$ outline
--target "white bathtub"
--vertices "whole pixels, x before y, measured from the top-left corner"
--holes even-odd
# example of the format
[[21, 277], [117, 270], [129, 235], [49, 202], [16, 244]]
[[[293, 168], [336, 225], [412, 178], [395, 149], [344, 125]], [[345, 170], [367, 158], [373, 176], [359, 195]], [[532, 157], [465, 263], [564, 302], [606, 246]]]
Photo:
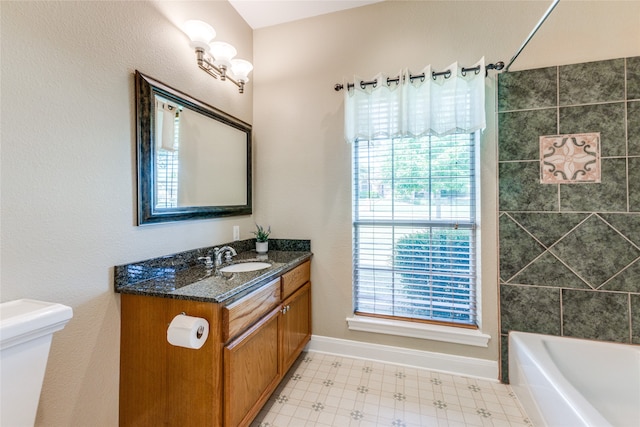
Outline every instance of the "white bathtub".
[[509, 336], [509, 378], [512, 389], [522, 404], [534, 426], [601, 427], [613, 426], [640, 427], [640, 346], [518, 332], [511, 332]]

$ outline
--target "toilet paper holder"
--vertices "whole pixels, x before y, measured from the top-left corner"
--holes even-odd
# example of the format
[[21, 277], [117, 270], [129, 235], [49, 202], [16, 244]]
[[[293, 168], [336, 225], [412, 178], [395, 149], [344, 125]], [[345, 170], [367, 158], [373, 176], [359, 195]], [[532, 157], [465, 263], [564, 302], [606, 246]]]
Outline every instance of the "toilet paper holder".
[[186, 312], [180, 312], [172, 319], [167, 328], [167, 339], [168, 343], [174, 346], [192, 349], [200, 349], [207, 340], [209, 332], [209, 322], [204, 318], [195, 316], [188, 316]]
[[[196, 332], [196, 336], [199, 340], [201, 338], [204, 333], [204, 326], [200, 326], [197, 330]], [[187, 315], [186, 312], [182, 311], [184, 312], [179, 313], [179, 315]]]

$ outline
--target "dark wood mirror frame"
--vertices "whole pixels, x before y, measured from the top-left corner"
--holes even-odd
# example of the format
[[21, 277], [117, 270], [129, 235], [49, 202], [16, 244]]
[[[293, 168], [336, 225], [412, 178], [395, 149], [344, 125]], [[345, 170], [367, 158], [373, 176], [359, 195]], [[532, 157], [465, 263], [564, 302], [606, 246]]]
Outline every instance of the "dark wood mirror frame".
[[[252, 129], [250, 125], [226, 113], [208, 105], [141, 73], [136, 70], [135, 78], [137, 139], [138, 225], [188, 220], [244, 215], [250, 215], [252, 211], [252, 166], [251, 161]], [[155, 158], [157, 154], [156, 127], [156, 108], [155, 99], [156, 95], [180, 106], [212, 119], [226, 126], [232, 127], [246, 135], [246, 163], [237, 167], [246, 167], [246, 203], [237, 205], [207, 206], [181, 206], [165, 208], [157, 208], [156, 179], [157, 174]], [[211, 186], [224, 185], [225, 176], [220, 176], [220, 182], [205, 183]]]

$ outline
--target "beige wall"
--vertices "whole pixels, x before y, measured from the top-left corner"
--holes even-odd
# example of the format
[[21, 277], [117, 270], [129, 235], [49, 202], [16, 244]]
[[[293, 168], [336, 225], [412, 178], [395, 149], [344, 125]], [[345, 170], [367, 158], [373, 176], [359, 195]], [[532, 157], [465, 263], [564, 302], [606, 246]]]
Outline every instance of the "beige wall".
[[241, 238], [251, 238], [252, 217], [136, 227], [134, 87], [133, 73], [136, 69], [249, 122], [253, 120], [251, 83], [242, 96], [234, 85], [214, 80], [196, 67], [194, 52], [177, 26], [191, 17], [206, 20], [216, 28], [219, 39], [234, 43], [240, 56], [252, 60], [252, 31], [227, 2], [1, 2], [1, 47], [2, 51], [1, 88], [2, 125], [1, 226], [1, 300], [6, 301], [24, 297], [59, 302], [73, 307], [74, 317], [64, 330], [55, 335], [43, 390], [37, 424], [49, 426], [116, 426], [118, 415], [119, 329], [119, 296], [113, 292], [113, 266], [232, 240], [232, 225], [241, 224]]
[[[342, 94], [333, 92], [333, 84], [356, 73], [368, 77], [379, 71], [392, 73], [406, 66], [417, 70], [429, 63], [442, 68], [457, 60], [468, 65], [484, 54], [488, 61], [508, 60], [546, 8], [546, 2], [390, 2], [257, 31], [253, 34], [227, 2], [15, 2], [1, 1], [1, 63], [1, 301], [27, 297], [72, 305], [75, 318], [54, 339], [36, 424], [58, 426], [117, 425], [119, 340], [119, 297], [112, 292], [112, 266], [231, 240], [233, 224], [241, 225], [241, 238], [249, 238], [254, 218], [210, 220], [141, 227], [135, 227], [135, 128], [132, 72], [137, 69], [251, 123], [255, 133], [255, 220], [272, 226], [274, 237], [311, 238], [314, 254], [314, 325], [316, 334], [497, 359], [497, 292], [495, 282], [495, 122], [491, 118], [483, 151], [484, 323], [495, 338], [488, 350], [347, 332], [344, 319], [351, 312], [350, 171], [349, 147], [342, 142]], [[546, 27], [515, 65], [526, 68], [556, 64], [637, 55], [640, 47], [638, 2], [561, 3]], [[177, 25], [193, 16], [208, 21], [218, 30], [218, 39], [234, 43], [242, 57], [255, 60], [256, 70], [244, 96], [238, 95], [235, 86], [215, 81], [195, 67], [194, 55]], [[493, 79], [486, 82], [493, 92]]]
[[[381, 71], [392, 75], [405, 66], [417, 73], [429, 63], [440, 71], [453, 62], [471, 66], [483, 54], [488, 62], [509, 61], [551, 2], [488, 2], [390, 1], [283, 25], [254, 31], [255, 67], [254, 117], [256, 157], [256, 206], [260, 216], [268, 219], [275, 231], [285, 229], [292, 237], [310, 237], [314, 254], [313, 271], [314, 334], [319, 335], [497, 360], [499, 336], [498, 323], [496, 241], [496, 138], [494, 77], [487, 79], [489, 120], [483, 139], [481, 166], [482, 180], [482, 326], [492, 337], [488, 349], [349, 331], [344, 319], [352, 313], [350, 147], [343, 140], [343, 93], [334, 92], [333, 85], [344, 80], [353, 81], [354, 74], [367, 79]], [[511, 70], [636, 55], [640, 52], [640, 2], [576, 2], [562, 1]]]

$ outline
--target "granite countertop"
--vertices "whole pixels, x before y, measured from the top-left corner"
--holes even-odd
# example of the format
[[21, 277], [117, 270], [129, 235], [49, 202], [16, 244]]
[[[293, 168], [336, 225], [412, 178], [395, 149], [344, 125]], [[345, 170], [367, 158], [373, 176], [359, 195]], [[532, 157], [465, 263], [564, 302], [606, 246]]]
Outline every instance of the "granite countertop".
[[311, 258], [310, 241], [297, 241], [283, 240], [275, 242], [270, 241], [270, 248], [275, 247], [264, 255], [259, 255], [245, 242], [235, 242], [218, 246], [232, 246], [238, 253], [230, 264], [252, 261], [268, 262], [272, 266], [258, 271], [228, 273], [216, 272], [205, 268], [203, 261], [197, 259], [201, 256], [208, 256], [213, 248], [203, 248], [168, 256], [115, 267], [115, 292], [123, 293], [192, 300], [217, 303], [229, 303], [276, 278]]

